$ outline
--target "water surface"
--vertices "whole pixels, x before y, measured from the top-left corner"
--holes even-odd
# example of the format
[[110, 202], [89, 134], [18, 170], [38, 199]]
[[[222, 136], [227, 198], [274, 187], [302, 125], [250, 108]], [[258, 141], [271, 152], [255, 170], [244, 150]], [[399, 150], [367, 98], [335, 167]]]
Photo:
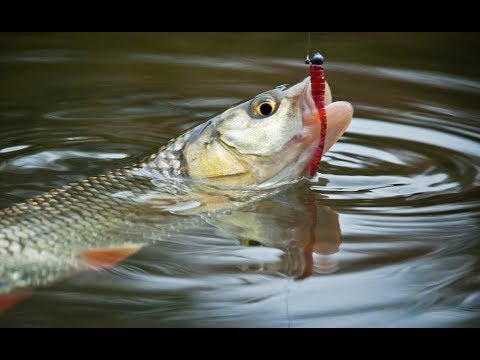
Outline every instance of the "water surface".
[[[349, 130], [324, 158], [316, 181], [302, 182], [279, 194], [228, 214], [191, 224], [166, 236], [156, 235], [160, 241], [109, 271], [78, 274], [41, 289], [14, 310], [0, 318], [0, 326], [110, 326], [147, 327], [151, 326], [304, 327], [397, 327], [480, 326], [480, 199], [480, 71], [478, 65], [479, 34], [407, 33], [386, 34], [356, 33], [311, 33], [311, 48], [320, 50], [326, 56], [326, 75], [336, 100], [348, 100], [354, 105], [355, 115]], [[223, 34], [182, 33], [84, 34], [2, 33], [0, 43], [0, 207], [6, 207], [53, 188], [129, 164], [193, 126], [236, 103], [278, 85], [298, 81], [308, 74], [303, 61], [306, 44], [306, 33]], [[146, 236], [141, 231], [128, 236]]]

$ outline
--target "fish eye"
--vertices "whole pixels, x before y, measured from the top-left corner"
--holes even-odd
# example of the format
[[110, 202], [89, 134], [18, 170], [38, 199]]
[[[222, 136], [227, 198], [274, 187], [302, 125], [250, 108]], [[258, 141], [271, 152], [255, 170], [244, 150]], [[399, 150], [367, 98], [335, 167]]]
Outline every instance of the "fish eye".
[[253, 100], [251, 104], [251, 110], [252, 114], [256, 117], [265, 117], [270, 115], [274, 113], [276, 109], [277, 105], [277, 101], [274, 97], [270, 96], [262, 96]]

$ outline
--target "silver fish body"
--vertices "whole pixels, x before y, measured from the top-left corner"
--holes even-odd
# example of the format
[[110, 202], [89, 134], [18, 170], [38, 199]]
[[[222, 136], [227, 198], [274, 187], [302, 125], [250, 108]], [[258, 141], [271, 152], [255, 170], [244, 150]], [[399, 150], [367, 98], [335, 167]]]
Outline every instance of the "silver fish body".
[[[316, 110], [309, 91], [310, 82], [309, 78], [289, 88], [282, 87], [260, 94], [252, 100], [238, 105], [171, 141], [154, 154], [134, 165], [64, 186], [0, 211], [0, 293], [7, 293], [13, 289], [47, 284], [69, 273], [91, 267], [82, 255], [85, 250], [100, 249], [131, 248], [132, 252], [147, 244], [158, 240], [158, 235], [150, 239], [148, 235], [128, 236], [138, 232], [139, 219], [154, 215], [155, 229], [166, 234], [180, 223], [191, 223], [190, 214], [210, 213], [245, 204], [266, 197], [303, 178], [317, 142], [320, 127], [315, 123]], [[348, 125], [352, 116], [352, 108], [348, 103], [338, 102], [327, 107], [327, 115], [335, 131], [327, 135], [326, 151], [337, 141]], [[168, 222], [161, 217], [169, 214], [181, 215], [168, 217]]]

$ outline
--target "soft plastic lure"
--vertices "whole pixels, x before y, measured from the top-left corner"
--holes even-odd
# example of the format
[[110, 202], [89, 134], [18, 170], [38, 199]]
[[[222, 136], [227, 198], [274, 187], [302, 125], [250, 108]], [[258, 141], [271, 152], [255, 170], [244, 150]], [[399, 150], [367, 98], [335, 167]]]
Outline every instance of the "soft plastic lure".
[[323, 154], [324, 147], [327, 128], [327, 121], [325, 107], [325, 79], [323, 66], [324, 58], [318, 51], [311, 60], [307, 57], [305, 62], [310, 65], [311, 90], [312, 96], [317, 108], [319, 115], [319, 120], [321, 123], [320, 139], [315, 153], [310, 164], [310, 177], [313, 177], [316, 173]]

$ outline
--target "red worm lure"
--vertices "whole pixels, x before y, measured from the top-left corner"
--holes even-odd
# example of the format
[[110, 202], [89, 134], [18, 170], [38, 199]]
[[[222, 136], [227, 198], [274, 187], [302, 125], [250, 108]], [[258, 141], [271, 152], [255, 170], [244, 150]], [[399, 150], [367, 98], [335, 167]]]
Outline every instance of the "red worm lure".
[[323, 66], [324, 59], [322, 55], [317, 52], [311, 60], [307, 58], [306, 63], [310, 65], [310, 76], [312, 97], [318, 110], [320, 123], [321, 123], [320, 140], [311, 162], [309, 172], [311, 178], [316, 174], [318, 166], [321, 160], [323, 152], [327, 128], [327, 121], [325, 107], [325, 79]]

